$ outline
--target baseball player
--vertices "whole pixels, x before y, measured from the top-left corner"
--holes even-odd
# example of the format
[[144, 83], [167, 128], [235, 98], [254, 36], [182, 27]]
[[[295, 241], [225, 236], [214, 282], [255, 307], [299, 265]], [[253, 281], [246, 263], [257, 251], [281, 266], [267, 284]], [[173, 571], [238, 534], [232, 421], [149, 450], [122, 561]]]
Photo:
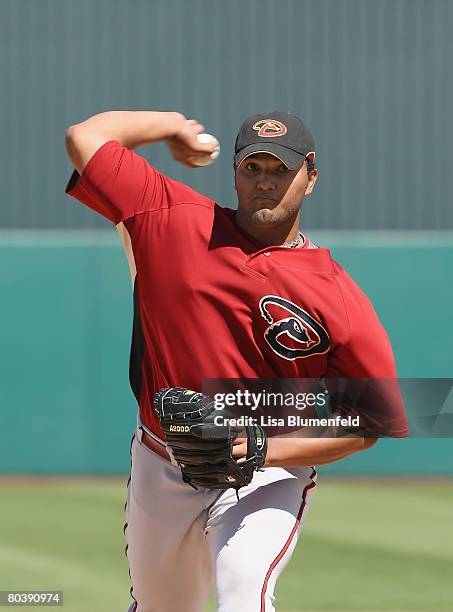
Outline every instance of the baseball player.
[[[293, 114], [274, 112], [249, 117], [239, 130], [234, 149], [234, 171], [238, 210], [221, 207], [210, 198], [162, 174], [134, 151], [141, 145], [164, 141], [176, 161], [192, 168], [216, 152], [217, 142], [199, 142], [204, 126], [175, 112], [102, 112], [67, 130], [67, 152], [75, 168], [66, 192], [116, 224], [123, 238], [131, 269], [134, 297], [134, 326], [130, 368], [131, 385], [139, 406], [138, 426], [131, 445], [132, 467], [128, 488], [126, 537], [133, 598], [131, 612], [202, 612], [213, 583], [219, 612], [272, 612], [276, 580], [294, 551], [316, 483], [316, 465], [334, 462], [370, 447], [376, 439], [362, 436], [316, 438], [267, 436], [255, 429], [229, 437], [227, 446], [211, 447], [227, 453], [218, 466], [253, 466], [238, 488], [236, 477], [221, 475], [221, 483], [233, 482], [233, 486], [212, 486], [211, 470], [192, 448], [178, 442], [180, 427], [165, 421], [171, 409], [188, 418], [181, 406], [209, 407], [209, 400], [202, 395], [203, 381], [214, 378], [248, 379], [396, 378], [395, 364], [388, 338], [366, 296], [324, 248], [318, 248], [299, 230], [302, 201], [313, 191], [317, 178], [314, 140], [303, 122]], [[397, 413], [392, 435], [405, 435], [405, 425]]]

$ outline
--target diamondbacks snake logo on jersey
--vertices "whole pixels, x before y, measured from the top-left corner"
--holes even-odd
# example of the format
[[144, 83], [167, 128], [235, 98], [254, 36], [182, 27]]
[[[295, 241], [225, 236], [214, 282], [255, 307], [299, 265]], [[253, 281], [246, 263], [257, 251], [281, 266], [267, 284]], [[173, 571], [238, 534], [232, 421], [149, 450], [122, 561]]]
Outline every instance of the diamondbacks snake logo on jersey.
[[[276, 296], [270, 295], [262, 298], [259, 305], [261, 315], [270, 324], [264, 332], [264, 338], [274, 352], [286, 360], [293, 360], [326, 353], [330, 347], [329, 335], [322, 325], [304, 310], [289, 300]], [[269, 311], [270, 306], [277, 306], [292, 315], [276, 319]]]

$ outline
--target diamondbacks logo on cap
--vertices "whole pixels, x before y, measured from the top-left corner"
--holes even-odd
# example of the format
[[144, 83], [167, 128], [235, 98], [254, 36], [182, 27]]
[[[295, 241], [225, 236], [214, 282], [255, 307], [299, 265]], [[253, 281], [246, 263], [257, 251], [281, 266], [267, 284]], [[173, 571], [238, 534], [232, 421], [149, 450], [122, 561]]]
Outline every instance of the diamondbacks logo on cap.
[[257, 136], [264, 137], [277, 137], [282, 136], [287, 133], [287, 129], [285, 125], [278, 121], [270, 119], [265, 119], [257, 122], [252, 126], [252, 129], [258, 132]]

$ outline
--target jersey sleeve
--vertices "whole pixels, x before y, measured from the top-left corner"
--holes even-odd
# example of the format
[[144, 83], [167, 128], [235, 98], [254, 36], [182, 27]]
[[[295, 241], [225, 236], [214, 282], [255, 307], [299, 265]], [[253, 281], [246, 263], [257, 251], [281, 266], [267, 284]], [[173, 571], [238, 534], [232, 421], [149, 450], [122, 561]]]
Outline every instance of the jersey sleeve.
[[338, 381], [333, 383], [337, 407], [340, 412], [354, 416], [359, 416], [369, 437], [404, 437], [408, 435], [408, 430], [403, 401], [398, 383], [396, 366], [392, 348], [387, 334], [378, 317], [370, 301], [355, 283], [344, 274], [339, 276], [339, 283], [349, 328], [346, 341], [333, 350], [328, 361], [326, 377]]
[[144, 212], [166, 208], [175, 203], [190, 199], [191, 190], [188, 186], [168, 178], [151, 165], [146, 159], [115, 141], [110, 141], [103, 144], [90, 159], [81, 176], [75, 169], [66, 188], [66, 193], [116, 224]]

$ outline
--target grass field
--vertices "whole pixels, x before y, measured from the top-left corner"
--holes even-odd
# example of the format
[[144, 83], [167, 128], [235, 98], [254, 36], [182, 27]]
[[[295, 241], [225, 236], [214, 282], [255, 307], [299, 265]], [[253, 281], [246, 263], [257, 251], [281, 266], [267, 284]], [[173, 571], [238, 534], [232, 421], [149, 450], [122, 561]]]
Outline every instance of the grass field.
[[[453, 481], [332, 480], [326, 478], [320, 482], [304, 531], [292, 559], [277, 586], [276, 608], [280, 612], [351, 612], [418, 611], [429, 612], [453, 610]], [[129, 578], [124, 554], [123, 519], [125, 484], [119, 481], [97, 480], [15, 481], [4, 479], [0, 484], [0, 590], [19, 589], [60, 589], [64, 591], [64, 612], [125, 612], [129, 604]]]

